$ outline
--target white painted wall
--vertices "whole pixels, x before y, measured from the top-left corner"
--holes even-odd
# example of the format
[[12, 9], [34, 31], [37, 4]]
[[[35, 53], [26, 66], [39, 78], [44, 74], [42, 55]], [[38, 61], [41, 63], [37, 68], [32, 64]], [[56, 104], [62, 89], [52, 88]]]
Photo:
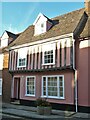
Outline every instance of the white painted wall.
[[9, 37], [6, 31], [5, 31], [1, 38], [1, 47], [6, 47], [8, 44], [8, 39]]
[[4, 69], [3, 68], [3, 54], [0, 54], [0, 70]]
[[[47, 22], [46, 24], [47, 19], [44, 15], [40, 13], [33, 24], [34, 25], [35, 25], [34, 31], [34, 35], [38, 35], [42, 33], [46, 32]], [[43, 23], [43, 28], [42, 26]]]

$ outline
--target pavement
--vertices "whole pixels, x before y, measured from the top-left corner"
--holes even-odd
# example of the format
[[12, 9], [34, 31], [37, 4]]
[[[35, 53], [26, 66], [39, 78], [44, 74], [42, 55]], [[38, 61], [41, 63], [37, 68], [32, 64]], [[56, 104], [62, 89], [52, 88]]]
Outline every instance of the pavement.
[[86, 120], [87, 118], [89, 120], [90, 118], [90, 114], [86, 113], [82, 113], [78, 112], [77, 113], [70, 111], [64, 111], [52, 109], [52, 111], [51, 115], [38, 115], [37, 112], [37, 108], [36, 107], [32, 107], [28, 106], [18, 105], [6, 103], [2, 103], [2, 110], [0, 110], [0, 113], [12, 115], [25, 118], [30, 119], [45, 120], [53, 119], [54, 120], [60, 120], [62, 118], [75, 118], [80, 119], [81, 118]]

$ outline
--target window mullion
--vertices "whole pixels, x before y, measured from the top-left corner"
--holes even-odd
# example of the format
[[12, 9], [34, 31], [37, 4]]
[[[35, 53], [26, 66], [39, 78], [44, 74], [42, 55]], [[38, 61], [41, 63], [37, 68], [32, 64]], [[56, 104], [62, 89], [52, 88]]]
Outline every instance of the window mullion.
[[60, 88], [59, 85], [60, 87], [59, 82], [59, 77], [57, 77], [57, 85], [58, 93], [58, 97], [60, 97]]
[[55, 49], [53, 49], [53, 63], [55, 63]]
[[48, 77], [46, 77], [46, 97], [48, 97]]
[[64, 77], [62, 77], [63, 81], [63, 98], [64, 96]]

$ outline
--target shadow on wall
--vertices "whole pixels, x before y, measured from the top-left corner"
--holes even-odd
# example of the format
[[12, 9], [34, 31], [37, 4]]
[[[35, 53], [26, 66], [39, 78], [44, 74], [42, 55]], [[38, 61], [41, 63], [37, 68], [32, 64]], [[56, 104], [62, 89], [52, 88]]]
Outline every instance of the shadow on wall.
[[2, 74], [3, 83], [2, 84], [2, 101], [5, 102], [10, 102], [11, 98], [11, 83], [12, 77], [10, 73], [9, 72], [8, 68], [4, 68]]

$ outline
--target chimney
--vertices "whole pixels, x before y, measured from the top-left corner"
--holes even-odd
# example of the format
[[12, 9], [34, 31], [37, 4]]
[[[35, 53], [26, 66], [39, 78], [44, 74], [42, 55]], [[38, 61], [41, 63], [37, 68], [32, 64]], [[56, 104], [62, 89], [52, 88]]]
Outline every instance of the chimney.
[[86, 13], [90, 16], [90, 0], [85, 0], [85, 9]]

